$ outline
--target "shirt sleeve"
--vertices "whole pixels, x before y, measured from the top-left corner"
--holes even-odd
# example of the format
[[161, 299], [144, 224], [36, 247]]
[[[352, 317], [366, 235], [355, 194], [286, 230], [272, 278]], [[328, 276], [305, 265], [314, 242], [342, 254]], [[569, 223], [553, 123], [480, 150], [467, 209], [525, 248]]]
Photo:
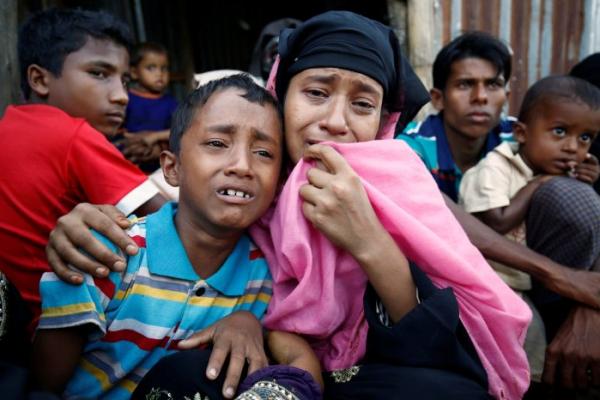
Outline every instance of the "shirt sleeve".
[[[396, 137], [398, 138], [396, 139], [401, 140], [408, 144], [408, 145], [420, 158], [430, 172], [437, 167], [437, 160], [434, 160], [428, 153], [424, 145], [424, 143], [412, 136], [403, 133]], [[435, 146], [435, 142], [432, 142], [434, 146]]]
[[110, 204], [117, 205], [120, 210], [126, 214], [130, 213], [157, 194], [158, 190], [138, 168], [123, 157], [121, 153], [100, 133], [84, 122], [74, 137], [67, 154], [67, 176], [71, 177], [75, 190], [81, 197], [94, 204]]
[[500, 166], [490, 165], [487, 163], [481, 163], [466, 172], [462, 179], [459, 192], [459, 203], [469, 213], [481, 212], [497, 208], [504, 207], [510, 204], [510, 180], [507, 171]]
[[255, 252], [261, 255], [251, 263], [253, 271], [247, 284], [245, 297], [242, 308], [243, 309], [250, 312], [255, 315], [257, 319], [262, 320], [265, 314], [273, 293], [272, 288], [272, 278], [267, 264], [263, 254], [259, 251]]
[[[84, 275], [85, 279], [82, 285], [73, 285], [62, 281], [52, 272], [43, 273], [40, 283], [40, 294], [42, 302], [42, 311], [37, 329], [56, 329], [80, 326], [91, 324], [95, 329], [90, 329], [89, 340], [93, 340], [103, 336], [106, 332], [107, 324], [105, 312], [115, 294], [115, 289], [119, 286], [122, 277], [120, 273], [111, 272], [107, 278], [95, 278], [88, 274]], [[118, 252], [117, 248], [110, 242], [96, 233], [93, 234], [98, 238], [114, 252]]]

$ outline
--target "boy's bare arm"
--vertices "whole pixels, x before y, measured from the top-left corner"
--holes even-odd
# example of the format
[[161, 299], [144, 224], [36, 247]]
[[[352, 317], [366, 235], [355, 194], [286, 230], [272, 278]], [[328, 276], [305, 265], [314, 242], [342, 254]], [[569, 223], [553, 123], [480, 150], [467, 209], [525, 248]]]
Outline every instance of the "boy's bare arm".
[[81, 356], [85, 342], [85, 327], [76, 327], [74, 328], [38, 330], [33, 343], [32, 358], [32, 372], [37, 385], [40, 389], [50, 391], [59, 394], [63, 392], [69, 380], [73, 374]]
[[471, 241], [485, 257], [529, 274], [536, 278], [547, 288], [563, 296], [587, 305], [600, 310], [600, 272], [592, 272], [572, 269], [557, 263], [523, 245], [510, 240], [497, 233], [476, 218], [466, 212], [452, 200], [444, 194], [445, 203], [460, 223]]
[[511, 200], [509, 205], [492, 209], [485, 211], [473, 214], [498, 233], [505, 234], [518, 226], [524, 221], [532, 198], [537, 189], [553, 176], [541, 176], [534, 179], [518, 191], [516, 195]]
[[293, 366], [308, 372], [312, 376], [322, 389], [324, 385], [321, 373], [320, 363], [313, 351], [305, 340], [298, 335], [292, 333], [277, 331], [267, 333], [267, 341], [269, 349], [275, 361], [279, 364]]
[[140, 206], [132, 213], [139, 217], [147, 215], [156, 211], [164, 204], [168, 201], [162, 194], [158, 193], [151, 198]]

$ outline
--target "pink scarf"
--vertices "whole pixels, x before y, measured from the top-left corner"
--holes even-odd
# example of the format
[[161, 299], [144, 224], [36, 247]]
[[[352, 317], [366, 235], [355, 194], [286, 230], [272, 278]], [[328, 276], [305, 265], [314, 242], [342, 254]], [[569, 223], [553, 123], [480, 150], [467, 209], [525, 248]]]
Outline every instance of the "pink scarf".
[[[426, 273], [437, 287], [452, 287], [458, 301], [461, 319], [471, 338], [487, 373], [490, 393], [498, 398], [520, 399], [529, 385], [529, 368], [522, 345], [531, 316], [529, 308], [497, 275], [470, 241], [446, 205], [433, 179], [418, 156], [401, 140], [377, 140], [368, 142], [348, 144], [331, 144], [345, 158], [360, 177], [373, 207], [381, 222], [407, 257]], [[295, 332], [307, 337], [326, 370], [349, 368], [365, 355], [367, 326], [363, 311], [363, 297], [367, 282], [366, 275], [350, 255], [336, 248], [303, 217], [298, 189], [306, 182], [306, 173], [313, 163], [300, 161], [289, 176], [276, 204], [251, 231], [253, 238], [265, 254], [273, 276], [273, 295], [264, 323], [268, 329]], [[383, 130], [388, 138], [392, 127], [389, 123]]]

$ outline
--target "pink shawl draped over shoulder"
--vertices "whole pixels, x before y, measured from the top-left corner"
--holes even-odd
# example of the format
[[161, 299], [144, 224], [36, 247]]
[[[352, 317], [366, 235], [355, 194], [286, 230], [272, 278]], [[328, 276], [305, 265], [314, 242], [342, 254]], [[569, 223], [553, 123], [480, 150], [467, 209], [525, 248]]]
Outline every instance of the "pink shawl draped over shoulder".
[[[458, 301], [461, 319], [473, 342], [488, 376], [490, 394], [498, 398], [520, 399], [529, 385], [529, 369], [522, 345], [532, 313], [522, 300], [504, 284], [469, 240], [459, 224], [447, 207], [433, 179], [418, 157], [404, 142], [395, 140], [376, 140], [369, 142], [331, 145], [341, 153], [361, 179], [376, 214], [406, 256], [422, 269], [439, 288], [452, 287]], [[350, 255], [336, 248], [304, 218], [298, 190], [306, 181], [306, 174], [313, 162], [300, 161], [292, 171], [275, 206], [251, 231], [256, 242], [265, 253], [273, 275], [273, 296], [264, 322], [268, 329], [296, 332], [308, 338], [326, 370], [347, 368], [355, 364], [365, 355], [367, 326], [363, 312], [363, 296], [367, 282], [366, 275]]]

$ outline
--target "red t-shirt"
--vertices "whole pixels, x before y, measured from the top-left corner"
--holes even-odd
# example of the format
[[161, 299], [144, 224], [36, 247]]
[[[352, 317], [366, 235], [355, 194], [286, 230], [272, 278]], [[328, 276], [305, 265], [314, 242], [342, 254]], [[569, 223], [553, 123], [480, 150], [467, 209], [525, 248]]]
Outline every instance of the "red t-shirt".
[[[49, 271], [45, 250], [49, 234], [54, 227], [58, 218], [68, 212], [80, 202], [89, 202], [97, 204], [116, 204], [127, 194], [144, 185], [147, 178], [140, 170], [124, 158], [116, 148], [99, 132], [82, 119], [73, 118], [58, 108], [45, 105], [8, 106], [0, 125], [0, 218], [0, 269], [15, 286], [32, 311], [36, 321], [40, 311], [39, 281], [43, 272]], [[148, 193], [142, 204], [156, 193]]]

